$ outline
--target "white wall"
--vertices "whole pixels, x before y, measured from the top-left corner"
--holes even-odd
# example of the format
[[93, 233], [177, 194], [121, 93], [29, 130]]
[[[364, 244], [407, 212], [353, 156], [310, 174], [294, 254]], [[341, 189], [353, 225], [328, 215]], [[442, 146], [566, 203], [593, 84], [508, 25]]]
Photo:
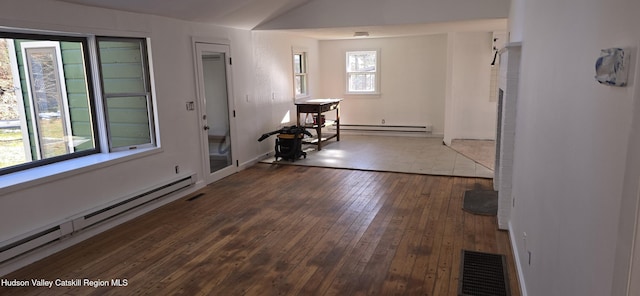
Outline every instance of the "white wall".
[[[511, 216], [511, 231], [522, 268], [528, 295], [623, 295], [627, 280], [630, 244], [632, 237], [640, 171], [640, 161], [637, 156], [640, 140], [638, 130], [638, 78], [637, 69], [632, 85], [625, 88], [610, 87], [598, 84], [594, 79], [594, 65], [600, 49], [612, 47], [633, 47], [633, 61], [637, 58], [635, 52], [638, 47], [640, 20], [637, 15], [640, 11], [640, 2], [627, 0], [566, 0], [561, 3], [553, 0], [525, 1], [521, 14], [524, 19], [522, 37], [523, 46], [517, 121], [513, 192], [516, 204]], [[527, 252], [532, 254], [530, 265]]]
[[[156, 90], [156, 101], [162, 148], [161, 152], [127, 162], [117, 163], [81, 174], [68, 175], [19, 190], [0, 189], [0, 242], [65, 219], [154, 185], [161, 181], [175, 176], [174, 166], [179, 164], [182, 172], [201, 172], [200, 128], [197, 112], [185, 110], [185, 101], [196, 101], [196, 89], [192, 37], [195, 36], [202, 40], [226, 40], [230, 42], [233, 61], [232, 74], [235, 105], [238, 115], [239, 163], [249, 164], [272, 149], [272, 145], [260, 145], [256, 140], [262, 133], [280, 125], [283, 112], [293, 108], [292, 93], [292, 68], [291, 45], [309, 47], [312, 61], [317, 62], [317, 41], [284, 34], [258, 33], [174, 20], [166, 18], [85, 7], [49, 0], [5, 0], [0, 11], [0, 26], [119, 36], [150, 37]], [[318, 77], [313, 71], [310, 77]]]
[[[493, 57], [492, 44], [492, 32], [464, 32], [411, 37], [384, 38], [320, 41], [320, 56], [322, 63], [319, 94], [323, 97], [341, 97], [345, 99], [341, 104], [341, 122], [347, 124], [363, 124], [380, 125], [383, 118], [387, 125], [432, 125], [434, 135], [444, 135], [445, 141], [453, 139], [495, 139], [496, 123], [496, 101], [490, 101], [491, 63]], [[345, 95], [345, 51], [361, 49], [379, 49], [381, 62], [381, 94], [377, 96]]]
[[[433, 125], [433, 134], [442, 134], [444, 130], [444, 91], [446, 60], [446, 35], [441, 34], [428, 36], [393, 38], [380, 38], [349, 40], [320, 41], [321, 78], [318, 92], [321, 97], [339, 97], [345, 99], [341, 104], [341, 122], [347, 124], [363, 124], [380, 125], [383, 118], [387, 125]], [[347, 50], [362, 50], [365, 49], [380, 49], [380, 57], [381, 92], [380, 96], [345, 95], [346, 86], [345, 69], [345, 55]]]
[[[282, 32], [254, 31], [252, 35], [254, 40], [253, 44], [254, 48], [253, 52], [255, 60], [253, 94], [256, 106], [255, 112], [250, 115], [251, 119], [260, 130], [260, 134], [276, 130], [284, 126], [296, 125], [296, 109], [294, 104], [293, 63], [292, 48], [307, 49], [309, 89], [310, 96], [315, 96], [318, 90], [319, 72], [320, 67], [319, 58], [318, 41], [299, 37]], [[271, 138], [260, 143], [260, 155], [273, 152], [273, 144], [275, 140]]]
[[446, 94], [445, 141], [448, 145], [452, 139], [495, 139], [496, 127], [496, 101], [490, 101], [491, 63], [493, 56], [493, 35], [489, 32], [461, 32], [448, 34], [448, 60]]
[[511, 0], [509, 16], [508, 21], [508, 42], [521, 42], [523, 39], [524, 13], [525, 0]]

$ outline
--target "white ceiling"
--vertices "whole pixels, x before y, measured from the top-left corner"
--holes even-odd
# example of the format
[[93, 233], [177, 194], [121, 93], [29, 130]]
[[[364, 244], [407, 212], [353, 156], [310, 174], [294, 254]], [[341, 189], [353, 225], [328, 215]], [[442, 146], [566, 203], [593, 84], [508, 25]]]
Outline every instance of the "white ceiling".
[[156, 15], [196, 22], [202, 22], [243, 29], [253, 29], [258, 25], [312, 0], [107, 0], [59, 0], [66, 2], [125, 11]]
[[[288, 13], [298, 8], [316, 0], [107, 0], [57, 0], [83, 5], [162, 16], [196, 22], [200, 22], [235, 28], [250, 30]], [[321, 40], [344, 39], [354, 38], [354, 32], [359, 31], [369, 32], [371, 38], [423, 35], [461, 31], [505, 31], [507, 23], [505, 18], [488, 19], [450, 22], [440, 22], [436, 23], [349, 27], [292, 29], [285, 30], [303, 36]], [[375, 6], [375, 1], [370, 4]]]
[[453, 22], [449, 22], [422, 24], [400, 25], [372, 26], [333, 28], [303, 29], [291, 29], [286, 31], [296, 34], [320, 40], [357, 39], [363, 37], [354, 37], [354, 32], [369, 32], [368, 38], [402, 37], [405, 36], [416, 36], [445, 33], [450, 32], [504, 32], [507, 26], [507, 19], [489, 19], [487, 20], [480, 20]]

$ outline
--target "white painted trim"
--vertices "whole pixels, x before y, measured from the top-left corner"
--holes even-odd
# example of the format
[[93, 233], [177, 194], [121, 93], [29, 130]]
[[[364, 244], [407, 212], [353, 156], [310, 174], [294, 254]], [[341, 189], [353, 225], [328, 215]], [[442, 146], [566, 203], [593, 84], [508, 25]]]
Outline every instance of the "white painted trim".
[[511, 244], [511, 248], [513, 253], [514, 259], [516, 265], [517, 273], [521, 294], [523, 296], [528, 296], [527, 293], [526, 285], [521, 262], [516, 242], [516, 238], [514, 235], [513, 228], [509, 220], [508, 227], [509, 235]]
[[5, 175], [0, 178], [0, 196], [13, 192], [38, 186], [47, 183], [111, 166], [117, 164], [126, 162], [164, 152], [161, 148], [154, 147], [151, 148], [131, 150], [109, 153], [100, 153], [71, 159], [42, 166], [39, 166]]
[[[292, 46], [291, 52], [292, 74], [292, 81], [293, 89], [292, 89], [294, 101], [300, 99], [310, 98], [310, 93], [309, 67], [308, 58], [309, 50], [305, 47], [300, 47]], [[303, 58], [303, 65], [304, 71], [303, 75], [305, 79], [305, 89], [306, 93], [297, 95], [295, 90], [296, 86], [295, 78], [297, 76], [295, 72], [295, 65], [293, 61], [293, 57], [297, 54], [301, 54]]]
[[[195, 75], [198, 112], [197, 127], [200, 134], [202, 160], [202, 176], [207, 184], [216, 181], [239, 171], [238, 158], [238, 144], [236, 124], [236, 117], [233, 116], [235, 111], [235, 102], [234, 98], [232, 77], [233, 77], [232, 69], [226, 59], [231, 57], [231, 47], [229, 44], [211, 43], [201, 41], [197, 38], [193, 37], [192, 42], [194, 57], [194, 65]], [[225, 60], [224, 62], [226, 75], [229, 131], [231, 142], [231, 165], [214, 173], [210, 173], [209, 160], [209, 151], [208, 142], [206, 139], [206, 133], [202, 133], [203, 122], [207, 123], [205, 118], [206, 112], [206, 100], [203, 77], [203, 66], [200, 57], [205, 50], [220, 53], [224, 53]], [[204, 47], [210, 47], [205, 49]]]
[[239, 170], [244, 170], [260, 162], [261, 161], [270, 157], [274, 154], [270, 152], [265, 155], [259, 156], [257, 156], [245, 162], [241, 163], [240, 162]]
[[108, 128], [105, 109], [106, 109], [105, 103], [102, 94], [103, 93], [100, 69], [100, 64], [98, 60], [98, 48], [96, 38], [95, 36], [87, 36], [87, 40], [89, 53], [89, 61], [91, 68], [89, 72], [91, 76], [93, 91], [93, 101], [95, 112], [95, 124], [97, 128], [95, 132], [96, 136], [99, 140], [99, 147], [95, 147], [104, 153], [110, 151], [108, 136]]
[[[343, 71], [345, 87], [344, 95], [347, 97], [350, 96], [369, 96], [376, 97], [381, 95], [381, 77], [382, 73], [381, 66], [381, 48], [361, 48], [359, 49], [348, 49], [344, 50], [344, 64]], [[371, 92], [353, 92], [349, 91], [349, 81], [347, 69], [348, 52], [365, 52], [367, 51], [375, 51], [376, 55], [375, 90]]]
[[9, 59], [10, 61], [14, 87], [14, 93], [16, 100], [18, 104], [18, 111], [20, 114], [20, 125], [23, 142], [25, 157], [25, 161], [29, 162], [33, 160], [29, 137], [26, 112], [22, 90], [19, 74], [19, 70], [15, 45], [15, 41], [12, 39], [6, 39], [9, 52]]
[[65, 133], [64, 137], [70, 154], [74, 152], [73, 140], [72, 139], [73, 133], [71, 128], [70, 111], [67, 94], [66, 83], [64, 72], [64, 65], [62, 59], [62, 55], [59, 41], [37, 41], [35, 42], [26, 42], [21, 44], [21, 49], [23, 56], [23, 60], [25, 79], [28, 87], [28, 91], [30, 98], [30, 104], [32, 112], [32, 118], [35, 136], [34, 139], [38, 147], [38, 158], [41, 159], [43, 158], [40, 151], [39, 134], [40, 132], [38, 128], [37, 119], [38, 116], [35, 112], [35, 107], [36, 103], [34, 94], [32, 93], [30, 69], [28, 65], [27, 49], [42, 49], [53, 48], [55, 54], [56, 64], [58, 72], [58, 78], [60, 86], [60, 91], [62, 106], [60, 106], [62, 119], [65, 123]]
[[627, 296], [640, 295], [640, 284], [638, 284], [638, 279], [640, 279], [640, 266], [636, 263], [640, 263], [640, 259], [635, 258], [640, 252], [640, 185], [637, 190], [636, 199], [636, 204], [633, 235], [631, 249], [629, 268], [626, 291]]

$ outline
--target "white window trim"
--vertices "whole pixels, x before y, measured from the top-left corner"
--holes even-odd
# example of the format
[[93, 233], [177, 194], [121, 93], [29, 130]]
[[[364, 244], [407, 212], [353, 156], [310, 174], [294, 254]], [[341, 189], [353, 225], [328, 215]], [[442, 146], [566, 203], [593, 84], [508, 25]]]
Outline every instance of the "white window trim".
[[[31, 84], [30, 73], [31, 69], [27, 66], [28, 64], [27, 49], [50, 48], [54, 48], [60, 86], [62, 101], [63, 106], [59, 107], [64, 110], [64, 115], [62, 119], [65, 123], [66, 128], [65, 132], [68, 138], [72, 135], [69, 106], [66, 87], [66, 83], [64, 71], [64, 66], [62, 62], [62, 54], [59, 41], [38, 41], [36, 42], [29, 42], [22, 44], [21, 48], [23, 64], [24, 64], [25, 78], [28, 93], [31, 98], [35, 98]], [[35, 102], [30, 102], [31, 121], [33, 126], [37, 126], [37, 116], [35, 110]], [[41, 158], [40, 137], [36, 136], [34, 140], [38, 149], [36, 149], [39, 158]], [[73, 141], [68, 141], [67, 144], [68, 148], [71, 153], [74, 151]], [[35, 130], [37, 134], [39, 131]]]
[[[15, 93], [18, 105], [18, 111], [22, 115], [20, 119], [20, 127], [22, 134], [22, 139], [27, 139], [29, 136], [28, 132], [26, 114], [27, 110], [25, 109], [24, 98], [22, 94], [22, 90], [21, 83], [19, 75], [13, 75], [13, 81], [14, 87], [13, 89]], [[16, 50], [14, 42], [8, 42], [7, 44], [9, 51], [9, 57], [11, 68], [12, 73], [19, 73], [19, 69], [18, 64]], [[23, 141], [23, 147], [25, 155], [27, 161], [33, 161], [30, 144], [28, 141]]]
[[[292, 47], [292, 60], [293, 90], [294, 98], [295, 100], [308, 98], [311, 96], [310, 93], [309, 69], [308, 56], [308, 51], [306, 48], [296, 47]], [[305, 86], [306, 93], [302, 94], [296, 94], [295, 90], [296, 86], [295, 79], [297, 75], [295, 72], [295, 65], [293, 62], [293, 56], [297, 54], [302, 54], [304, 61], [303, 63], [304, 67], [304, 75], [305, 79], [306, 87]]]
[[153, 58], [150, 38], [145, 36], [113, 34], [113, 37], [132, 38], [144, 39], [146, 43], [147, 65], [149, 83], [151, 88], [150, 93], [152, 97], [151, 104], [151, 112], [153, 127], [152, 132], [154, 136], [153, 141], [154, 145], [141, 145], [132, 150], [116, 151], [110, 151], [102, 92], [102, 84], [99, 71], [98, 51], [96, 35], [67, 32], [63, 33], [57, 32], [53, 33], [41, 30], [10, 28], [1, 28], [6, 32], [41, 35], [80, 37], [87, 39], [87, 43], [91, 68], [92, 88], [93, 90], [96, 126], [95, 137], [99, 139], [100, 147], [96, 147], [101, 152], [93, 154], [34, 167], [5, 174], [0, 176], [0, 196], [8, 193], [25, 189], [42, 184], [103, 168], [164, 152], [162, 150], [158, 114]]
[[5, 194], [30, 188], [47, 183], [111, 166], [117, 164], [131, 161], [135, 159], [146, 157], [155, 154], [160, 153], [164, 150], [158, 146], [153, 148], [139, 149], [128, 151], [113, 152], [109, 153], [105, 152], [71, 159], [50, 164], [19, 171], [4, 175], [0, 179], [0, 196]]
[[[381, 57], [380, 52], [382, 51], [378, 48], [373, 49], [369, 48], [367, 49], [350, 49], [344, 51], [343, 70], [344, 79], [345, 87], [345, 96], [381, 96]], [[361, 52], [363, 51], [376, 51], [376, 71], [375, 73], [376, 77], [375, 81], [376, 87], [374, 91], [361, 92], [357, 92], [349, 91], [349, 77], [347, 69], [348, 52]]]
[[[91, 52], [92, 60], [95, 59], [95, 75], [98, 82], [95, 88], [100, 92], [95, 96], [101, 100], [99, 104], [101, 121], [100, 126], [101, 130], [104, 129], [105, 133], [105, 139], [101, 138], [101, 147], [105, 147], [106, 151], [115, 152], [136, 149], [152, 148], [158, 146], [158, 128], [156, 128], [157, 120], [155, 93], [155, 86], [151, 61], [150, 38], [123, 37], [116, 37], [112, 36], [106, 37], [107, 40], [130, 39], [135, 39], [144, 40], [146, 55], [146, 68], [142, 71], [147, 71], [146, 75], [148, 80], [147, 82], [150, 90], [146, 95], [147, 106], [147, 116], [150, 127], [150, 143], [138, 144], [130, 146], [116, 147], [112, 147], [112, 142], [109, 136], [111, 133], [107, 118], [107, 98], [102, 88], [102, 76], [99, 55], [99, 38], [93, 35], [90, 41], [94, 47]], [[141, 94], [116, 94], [119, 95], [126, 95], [137, 96]]]

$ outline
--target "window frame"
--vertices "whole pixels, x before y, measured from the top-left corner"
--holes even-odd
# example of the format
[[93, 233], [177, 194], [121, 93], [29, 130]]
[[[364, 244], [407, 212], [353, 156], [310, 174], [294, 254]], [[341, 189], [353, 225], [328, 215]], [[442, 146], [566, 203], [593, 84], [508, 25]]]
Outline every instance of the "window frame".
[[[107, 135], [108, 148], [110, 152], [156, 147], [156, 129], [154, 112], [155, 108], [152, 82], [151, 75], [151, 68], [149, 60], [150, 55], [146, 38], [124, 37], [102, 36], [95, 36], [96, 56], [100, 89], [101, 103], [105, 124], [105, 128]], [[129, 40], [136, 40], [139, 42], [141, 51], [141, 62], [143, 66], [142, 73], [145, 92], [137, 93], [121, 93], [107, 94], [104, 85], [104, 72], [102, 66], [100, 52], [100, 41], [126, 41]], [[120, 146], [121, 147], [114, 147], [112, 136], [112, 131], [109, 122], [109, 116], [107, 99], [111, 98], [136, 97], [145, 97], [147, 109], [147, 119], [149, 127], [149, 134], [150, 142], [141, 144]]]
[[[16, 32], [2, 30], [0, 33], [0, 38], [17, 40], [22, 39], [38, 41], [69, 42], [78, 42], [82, 44], [83, 50], [83, 57], [89, 107], [89, 113], [92, 118], [96, 118], [97, 115], [96, 108], [94, 87], [96, 86], [92, 75], [93, 71], [91, 55], [91, 42], [89, 36], [81, 36], [74, 34], [65, 35], [51, 34], [44, 34], [37, 32], [30, 33]], [[101, 152], [100, 145], [101, 140], [98, 136], [99, 127], [98, 120], [94, 119], [91, 123], [94, 145], [93, 149], [89, 149], [43, 159], [33, 160], [20, 164], [4, 168], [0, 168], [0, 176], [9, 174], [25, 170], [43, 166], [100, 153]]]
[[[161, 151], [156, 111], [157, 107], [155, 99], [155, 87], [153, 75], [152, 57], [149, 38], [141, 36], [104, 36], [67, 32], [52, 32], [29, 29], [11, 28], [1, 28], [0, 33], [0, 38], [17, 40], [21, 39], [37, 41], [70, 42], [77, 42], [81, 44], [82, 50], [82, 59], [86, 84], [89, 122], [91, 129], [93, 144], [93, 148], [78, 151], [66, 154], [38, 160], [27, 160], [23, 163], [7, 167], [0, 168], [0, 175], [5, 180], [0, 183], [0, 188], [15, 187], [28, 181], [45, 180], [65, 172], [90, 169], [90, 167], [101, 167], [103, 163], [119, 162], [125, 159], [137, 158]], [[138, 40], [141, 45], [141, 55], [144, 65], [143, 69], [145, 78], [147, 119], [149, 123], [149, 129], [150, 143], [132, 146], [127, 146], [120, 149], [111, 149], [110, 141], [111, 133], [108, 127], [106, 102], [103, 93], [102, 69], [100, 67], [98, 38], [121, 40]], [[24, 98], [25, 101], [33, 98]]]
[[[381, 67], [380, 49], [351, 49], [345, 51], [344, 67], [345, 83], [345, 94], [352, 96], [376, 96], [380, 95], [381, 91]], [[376, 61], [375, 72], [349, 71], [349, 59], [351, 54], [360, 53], [364, 52], [374, 52]], [[373, 73], [375, 77], [374, 80], [375, 85], [373, 90], [369, 91], [355, 91], [350, 89], [351, 76], [359, 74], [370, 74]]]
[[[309, 85], [309, 78], [308, 57], [308, 53], [306, 49], [298, 48], [292, 48], [292, 57], [293, 79], [293, 88], [294, 98], [297, 99], [307, 98], [310, 96]], [[302, 56], [300, 62], [301, 66], [300, 73], [296, 73], [296, 68], [295, 57], [298, 55]], [[305, 90], [298, 95], [297, 91], [297, 78], [301, 76], [303, 86], [300, 88]]]
[[[34, 73], [29, 62], [28, 52], [31, 50], [41, 50], [45, 48], [52, 48], [55, 53], [58, 84], [62, 103], [60, 116], [63, 123], [64, 137], [68, 137], [73, 135], [71, 124], [66, 84], [66, 78], [64, 74], [64, 65], [62, 61], [62, 54], [60, 41], [38, 41], [21, 44], [22, 57], [24, 68], [25, 80], [28, 94], [31, 99], [30, 106], [32, 116], [31, 123], [37, 136], [34, 136], [34, 142], [39, 149], [36, 150], [39, 159], [44, 152], [41, 142], [42, 133], [40, 124], [34, 115], [40, 110], [35, 101], [34, 86], [32, 83]], [[71, 140], [65, 144], [69, 151], [75, 151]]]

